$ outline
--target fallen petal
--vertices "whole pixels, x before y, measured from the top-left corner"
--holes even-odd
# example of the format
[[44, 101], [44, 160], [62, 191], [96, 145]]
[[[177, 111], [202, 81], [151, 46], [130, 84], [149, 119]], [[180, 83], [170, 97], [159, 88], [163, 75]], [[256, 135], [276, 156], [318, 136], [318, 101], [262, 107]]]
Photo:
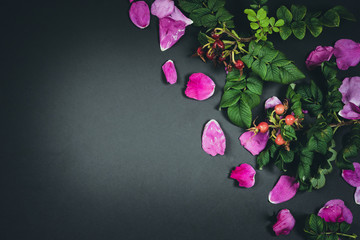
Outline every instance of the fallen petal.
[[255, 185], [255, 176], [256, 172], [252, 166], [248, 164], [244, 163], [237, 167], [231, 173], [230, 178], [237, 180], [239, 182], [239, 186], [241, 187], [250, 188]]
[[360, 44], [353, 41], [349, 39], [341, 39], [336, 42], [334, 46], [334, 56], [336, 57], [336, 61], [338, 68], [342, 70], [346, 70], [351, 66], [355, 66], [359, 63], [360, 59]]
[[342, 172], [342, 176], [345, 181], [349, 184], [354, 187], [360, 187], [360, 163], [356, 162], [354, 162], [353, 165], [355, 170], [343, 170]]
[[177, 81], [177, 73], [175, 67], [175, 66], [172, 60], [168, 60], [162, 67], [162, 69], [166, 78], [167, 82], [169, 82], [171, 84], [175, 84]]
[[156, 16], [159, 18], [163, 18], [168, 16], [174, 12], [175, 4], [174, 6], [174, 1], [170, 0], [155, 0], [151, 6], [151, 14]]
[[269, 139], [269, 132], [263, 133], [259, 132], [255, 134], [253, 131], [247, 131], [241, 135], [239, 139], [242, 146], [246, 149], [253, 155], [257, 155], [266, 147], [268, 139]]
[[218, 155], [216, 154], [224, 155], [224, 154], [226, 147], [226, 141], [224, 133], [219, 124], [216, 120], [212, 119], [205, 126], [203, 131], [202, 140], [202, 147], [205, 152], [213, 156]]
[[352, 120], [356, 119], [360, 119], [360, 108], [351, 102], [348, 103], [344, 105], [342, 110], [340, 110], [338, 114], [342, 117], [346, 119], [352, 119]]
[[355, 202], [356, 204], [360, 205], [360, 187], [357, 187], [354, 195]]
[[272, 97], [267, 99], [265, 103], [265, 110], [270, 108], [274, 108], [276, 105], [281, 104], [283, 103], [275, 96]]
[[300, 185], [296, 180], [294, 177], [291, 177], [286, 175], [282, 175], [274, 187], [269, 194], [269, 201], [274, 204], [276, 204], [284, 202], [289, 200], [294, 197]]
[[351, 212], [345, 205], [343, 201], [339, 199], [335, 199], [327, 202], [324, 206], [324, 207], [319, 210], [318, 215], [322, 218], [327, 222], [342, 222], [344, 221], [350, 224], [351, 224], [353, 220], [353, 216]]
[[185, 91], [185, 95], [190, 98], [198, 100], [204, 100], [209, 98], [214, 94], [215, 88], [215, 84], [211, 78], [210, 78], [206, 75], [202, 73], [194, 73], [189, 77], [189, 81], [188, 81], [186, 90]]
[[273, 226], [273, 231], [275, 232], [276, 236], [283, 235], [288, 235], [295, 225], [295, 219], [292, 215], [290, 211], [287, 209], [283, 209], [278, 213], [277, 217], [277, 221]]
[[185, 33], [185, 28], [186, 26], [184, 22], [180, 21], [176, 21], [168, 17], [163, 18], [159, 19], [159, 31], [160, 45], [161, 51], [164, 51], [168, 49], [174, 45]]
[[139, 1], [132, 3], [132, 4], [129, 11], [129, 15], [132, 22], [138, 27], [142, 29], [147, 27], [149, 25], [150, 21], [150, 14], [149, 7], [147, 3], [143, 1]]
[[180, 21], [184, 22], [186, 26], [190, 25], [194, 22], [192, 20], [188, 18], [175, 6], [174, 10], [168, 17], [176, 21]]

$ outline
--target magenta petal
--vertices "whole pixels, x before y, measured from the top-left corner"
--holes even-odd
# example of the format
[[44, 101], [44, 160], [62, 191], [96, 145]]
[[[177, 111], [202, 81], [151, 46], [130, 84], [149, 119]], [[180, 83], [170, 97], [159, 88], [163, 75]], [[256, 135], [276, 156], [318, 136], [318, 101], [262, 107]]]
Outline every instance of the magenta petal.
[[185, 23], [181, 21], [176, 21], [167, 17], [159, 19], [159, 31], [160, 45], [161, 51], [164, 51], [168, 49], [174, 45], [185, 33]]
[[335, 199], [327, 202], [324, 206], [324, 207], [319, 210], [318, 215], [322, 218], [327, 222], [342, 222], [344, 221], [350, 224], [351, 224], [353, 220], [353, 216], [351, 212], [345, 205], [343, 201], [339, 199]]
[[329, 46], [324, 46], [326, 47], [321, 46], [317, 46], [315, 50], [311, 52], [306, 60], [306, 65], [309, 70], [313, 69], [318, 66], [320, 66], [322, 62], [330, 60], [333, 54], [333, 47]]
[[166, 78], [167, 82], [169, 82], [171, 84], [175, 84], [177, 81], [177, 73], [175, 67], [175, 66], [172, 60], [168, 60], [162, 67], [162, 69]]
[[334, 46], [334, 55], [335, 55], [338, 68], [342, 70], [346, 70], [351, 66], [355, 66], [359, 63], [360, 59], [360, 44], [353, 41], [349, 39], [341, 39], [336, 42]]
[[265, 103], [265, 110], [270, 108], [274, 108], [276, 105], [281, 104], [283, 103], [275, 96], [272, 97], [267, 99]]
[[253, 131], [247, 131], [242, 134], [239, 139], [241, 143], [242, 146], [246, 149], [253, 155], [257, 155], [266, 147], [268, 139], [269, 139], [269, 132], [263, 133], [258, 132], [258, 133], [255, 134]]
[[282, 175], [274, 187], [269, 194], [269, 201], [274, 204], [276, 204], [284, 202], [289, 200], [294, 197], [298, 189], [300, 184], [296, 180], [294, 177], [286, 176], [287, 175]]
[[283, 235], [288, 235], [295, 225], [295, 219], [292, 215], [288, 209], [283, 209], [278, 213], [277, 217], [277, 221], [273, 226], [273, 231], [275, 232], [276, 236]]
[[210, 78], [206, 75], [202, 73], [193, 73], [189, 78], [189, 80], [187, 84], [187, 87], [185, 91], [185, 95], [190, 98], [198, 100], [204, 100], [210, 98], [213, 94], [215, 90], [215, 84], [211, 78]]
[[190, 25], [194, 22], [192, 20], [188, 18], [175, 6], [174, 10], [168, 17], [176, 21], [180, 21], [184, 22], [186, 26]]
[[150, 21], [150, 14], [149, 7], [147, 3], [143, 1], [139, 1], [132, 3], [132, 4], [129, 11], [129, 15], [132, 22], [138, 27], [142, 29], [147, 27], [149, 25]]
[[342, 172], [342, 176], [345, 181], [349, 184], [354, 187], [360, 187], [360, 164], [356, 162], [354, 162], [353, 165], [355, 170], [343, 170]]
[[342, 117], [346, 119], [360, 119], [360, 108], [353, 104], [353, 103], [350, 102], [344, 105], [342, 110], [340, 110], [338, 114]]
[[357, 187], [354, 195], [355, 202], [356, 204], [360, 205], [360, 187]]
[[342, 95], [342, 101], [345, 105], [346, 104], [350, 102], [358, 106], [360, 105], [360, 90], [359, 92], [360, 86], [360, 77], [356, 76], [356, 77], [345, 78], [342, 82], [342, 83], [339, 89]]
[[130, 4], [131, 3], [135, 0], [129, 0]]
[[151, 14], [156, 16], [159, 18], [163, 18], [168, 16], [174, 12], [175, 4], [174, 6], [174, 1], [170, 0], [155, 0], [151, 6]]
[[224, 154], [226, 147], [226, 141], [224, 133], [219, 124], [216, 120], [212, 119], [205, 126], [203, 131], [202, 140], [202, 147], [205, 152], [213, 156], [218, 155], [216, 154], [224, 155]]
[[256, 172], [252, 166], [248, 164], [244, 163], [237, 167], [231, 173], [230, 178], [237, 180], [239, 182], [239, 186], [241, 187], [250, 188], [255, 185], [255, 176]]

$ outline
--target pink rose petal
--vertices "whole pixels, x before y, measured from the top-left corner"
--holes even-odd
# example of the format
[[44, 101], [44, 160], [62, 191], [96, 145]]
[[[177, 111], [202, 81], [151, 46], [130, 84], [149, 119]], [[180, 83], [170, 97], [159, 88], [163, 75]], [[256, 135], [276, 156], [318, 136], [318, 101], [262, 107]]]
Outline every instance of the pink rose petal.
[[214, 94], [215, 88], [215, 84], [211, 78], [210, 78], [206, 75], [202, 73], [194, 73], [189, 77], [189, 81], [188, 81], [186, 90], [185, 91], [185, 95], [190, 98], [198, 100], [204, 100], [209, 98]]
[[241, 187], [250, 188], [255, 185], [255, 176], [256, 172], [252, 166], [248, 164], [244, 163], [237, 167], [231, 173], [230, 178], [237, 180], [239, 182], [239, 186]]
[[245, 148], [253, 155], [257, 155], [266, 147], [268, 139], [269, 139], [269, 132], [263, 133], [259, 132], [255, 134], [253, 131], [247, 131], [242, 134], [239, 139], [241, 144]]
[[265, 103], [265, 110], [270, 108], [274, 108], [276, 105], [281, 104], [283, 103], [275, 96], [272, 97], [267, 99]]
[[149, 25], [150, 21], [150, 14], [149, 7], [146, 2], [142, 1], [138, 1], [133, 3], [132, 4], [129, 11], [129, 15], [132, 22], [138, 27], [142, 29], [147, 27]]
[[135, 0], [129, 0], [130, 4], [131, 3]]
[[274, 187], [269, 194], [269, 200], [271, 203], [276, 204], [284, 202], [289, 200], [294, 197], [300, 185], [296, 180], [294, 177], [286, 176], [287, 175], [282, 175]]
[[168, 16], [174, 12], [175, 4], [174, 6], [174, 1], [170, 0], [155, 0], [151, 6], [151, 14], [156, 16], [159, 18], [163, 18]]
[[330, 46], [324, 46], [326, 47], [321, 46], [317, 46], [315, 50], [311, 52], [305, 62], [308, 69], [311, 70], [318, 66], [320, 66], [322, 62], [330, 60], [333, 54], [334, 49]]
[[186, 26], [190, 25], [194, 22], [192, 20], [188, 18], [175, 6], [174, 10], [168, 17], [176, 21], [180, 21], [184, 22]]
[[356, 162], [354, 162], [353, 165], [355, 170], [343, 170], [342, 172], [342, 176], [345, 181], [349, 184], [354, 187], [360, 187], [360, 164]]
[[287, 209], [283, 209], [278, 213], [277, 217], [277, 221], [273, 226], [273, 231], [275, 232], [276, 236], [283, 235], [288, 235], [295, 225], [295, 219], [292, 215], [290, 211]]
[[336, 61], [338, 68], [342, 70], [346, 70], [351, 66], [355, 66], [359, 63], [360, 59], [360, 44], [353, 41], [349, 39], [340, 39], [335, 43], [334, 48], [334, 56], [336, 57]]
[[355, 202], [356, 204], [360, 205], [360, 187], [357, 187], [354, 195]]
[[345, 205], [343, 201], [339, 199], [335, 199], [327, 202], [324, 206], [324, 207], [319, 210], [318, 215], [322, 218], [327, 222], [342, 222], [344, 221], [350, 224], [351, 224], [353, 220], [353, 216], [351, 212]]
[[159, 31], [160, 45], [161, 51], [164, 51], [168, 49], [174, 45], [185, 33], [185, 29], [186, 25], [183, 21], [176, 21], [168, 17], [163, 18], [159, 19]]
[[175, 66], [172, 60], [168, 60], [162, 67], [162, 69], [166, 78], [167, 82], [169, 82], [171, 84], [175, 84], [177, 81], [177, 73], [175, 67]]
[[226, 146], [226, 141], [224, 133], [219, 124], [216, 120], [212, 119], [205, 126], [203, 131], [202, 140], [202, 147], [205, 152], [213, 156], [218, 155], [216, 154], [224, 155], [225, 150]]

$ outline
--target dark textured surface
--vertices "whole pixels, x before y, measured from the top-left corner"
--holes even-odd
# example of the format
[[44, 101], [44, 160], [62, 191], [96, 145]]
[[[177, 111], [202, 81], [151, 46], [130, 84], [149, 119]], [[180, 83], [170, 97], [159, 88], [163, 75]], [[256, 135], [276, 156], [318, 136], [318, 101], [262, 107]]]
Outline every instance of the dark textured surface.
[[[360, 208], [353, 200], [354, 188], [343, 181], [337, 169], [332, 173], [323, 189], [310, 193], [298, 193], [293, 200], [274, 206], [267, 201], [267, 196], [280, 174], [274, 167], [257, 172], [255, 187], [241, 190], [228, 176], [233, 167], [245, 162], [254, 165], [254, 157], [241, 147], [238, 140], [241, 130], [230, 123], [222, 112], [217, 110], [225, 79], [224, 71], [190, 57], [197, 44], [195, 35], [198, 29], [191, 26], [181, 41], [168, 51], [161, 53], [158, 43], [158, 20], [152, 16], [150, 26], [144, 30], [137, 29], [128, 18], [129, 3], [125, 0], [91, 1], [5, 1], [1, 4], [2, 26], [1, 76], [0, 183], [1, 194], [0, 203], [0, 238], [6, 240], [48, 240], [53, 239], [66, 240], [195, 239], [217, 240], [222, 239], [276, 239], [271, 229], [274, 213], [283, 208], [289, 208], [297, 219], [297, 224], [290, 236], [278, 239], [303, 240], [302, 229], [305, 215], [316, 211], [329, 199], [342, 198], [354, 214], [353, 232], [360, 234]], [[342, 21], [339, 29], [328, 29], [316, 40], [309, 33], [303, 41], [292, 38], [284, 42], [278, 37], [271, 38], [277, 48], [285, 52], [309, 78], [317, 75], [306, 71], [304, 61], [308, 53], [318, 45], [331, 45], [340, 38], [350, 38], [360, 42], [359, 22]], [[204, 124], [211, 118], [218, 120], [227, 136], [227, 148], [225, 156], [210, 157], [201, 148], [201, 135]], [[194, 72], [203, 72], [215, 80], [217, 88], [213, 97], [202, 102], [187, 99], [183, 93], [188, 76]], [[175, 61], [179, 77], [178, 83], [171, 86], [165, 83], [160, 66], [169, 58]], [[301, 3], [318, 10], [335, 6], [339, 1], [276, 1], [270, 0], [269, 7], [274, 9], [282, 4]], [[234, 14], [240, 14], [248, 5], [247, 1], [228, 0], [228, 6]], [[275, 84], [268, 84], [264, 91], [263, 100], [284, 90]], [[360, 8], [356, 0], [340, 1], [358, 16]], [[245, 32], [248, 28], [248, 22], [239, 17], [236, 25]], [[359, 74], [357, 68], [341, 74], [351, 76]]]

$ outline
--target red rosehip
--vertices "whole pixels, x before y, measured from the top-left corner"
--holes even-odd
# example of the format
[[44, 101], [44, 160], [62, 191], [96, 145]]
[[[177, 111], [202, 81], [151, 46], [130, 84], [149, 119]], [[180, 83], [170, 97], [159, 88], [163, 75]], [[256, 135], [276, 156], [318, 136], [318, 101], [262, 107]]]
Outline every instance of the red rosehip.
[[274, 109], [275, 109], [275, 113], [278, 115], [280, 115], [284, 113], [285, 109], [283, 104], [280, 104], [276, 105]]
[[285, 123], [288, 125], [292, 125], [295, 121], [295, 117], [292, 115], [287, 115], [285, 118]]
[[281, 145], [285, 144], [285, 141], [280, 133], [279, 133], [276, 138], [275, 141], [275, 142], [277, 145]]
[[225, 45], [224, 45], [223, 41], [219, 40], [217, 40], [213, 43], [212, 47], [213, 49], [217, 49], [218, 48], [222, 50], [225, 49]]
[[216, 40], [220, 38], [221, 35], [219, 35], [214, 32], [211, 34], [211, 37]]
[[243, 61], [241, 61], [240, 59], [236, 61], [235, 64], [235, 68], [239, 69], [240, 70], [244, 68], [244, 64]]
[[213, 52], [209, 50], [206, 54], [206, 55], [209, 60], [213, 60], [215, 57], [215, 56], [214, 52]]
[[222, 62], [226, 60], [226, 56], [224, 54], [220, 54], [222, 55], [217, 59], [221, 62]]
[[197, 55], [200, 56], [202, 56], [204, 53], [203, 49], [200, 45], [200, 47], [198, 47], [197, 51]]
[[265, 133], [269, 130], [269, 126], [268, 123], [264, 122], [261, 122], [257, 127], [261, 133]]

